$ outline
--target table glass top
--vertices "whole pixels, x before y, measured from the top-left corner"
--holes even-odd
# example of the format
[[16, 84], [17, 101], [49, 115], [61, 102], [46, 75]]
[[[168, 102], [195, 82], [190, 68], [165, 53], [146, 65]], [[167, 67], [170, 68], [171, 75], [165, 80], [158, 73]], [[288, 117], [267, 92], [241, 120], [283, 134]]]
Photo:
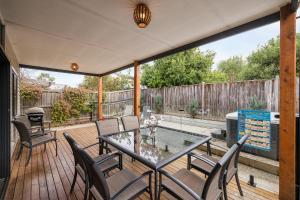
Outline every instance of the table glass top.
[[113, 143], [137, 155], [142, 157], [155, 164], [163, 160], [167, 159], [171, 157], [175, 154], [182, 151], [186, 150], [190, 146], [194, 144], [200, 144], [209, 137], [204, 135], [203, 135], [184, 132], [177, 130], [160, 127], [155, 127], [151, 134], [150, 128], [143, 128], [136, 130], [127, 132], [123, 132], [112, 135], [107, 137], [110, 143]]

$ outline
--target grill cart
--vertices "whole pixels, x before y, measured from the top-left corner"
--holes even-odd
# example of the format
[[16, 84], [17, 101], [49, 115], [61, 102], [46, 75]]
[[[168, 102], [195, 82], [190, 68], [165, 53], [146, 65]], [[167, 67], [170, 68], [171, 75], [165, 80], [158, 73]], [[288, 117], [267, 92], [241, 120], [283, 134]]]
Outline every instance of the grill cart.
[[48, 124], [48, 129], [50, 129], [51, 123], [50, 121], [45, 121], [44, 119], [44, 115], [45, 113], [43, 108], [37, 107], [33, 107], [26, 110], [25, 113], [27, 115], [32, 127], [33, 128], [42, 129], [40, 130], [45, 131], [45, 124]]

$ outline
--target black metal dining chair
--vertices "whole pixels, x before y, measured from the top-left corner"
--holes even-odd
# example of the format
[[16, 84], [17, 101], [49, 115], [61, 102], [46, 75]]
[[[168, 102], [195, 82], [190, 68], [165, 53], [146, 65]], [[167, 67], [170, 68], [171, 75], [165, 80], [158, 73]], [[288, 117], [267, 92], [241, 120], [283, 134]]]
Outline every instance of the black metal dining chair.
[[[223, 180], [223, 184], [224, 194], [225, 200], [227, 200], [227, 187], [226, 187], [233, 177], [235, 177], [239, 192], [242, 197], [244, 195], [243, 194], [242, 190], [238, 176], [238, 162], [240, 153], [242, 148], [249, 136], [250, 135], [244, 135], [237, 143], [238, 148], [234, 154], [234, 155], [230, 161], [226, 170], [225, 176]], [[214, 166], [218, 161], [219, 160], [211, 156], [205, 154], [199, 155], [197, 155], [193, 153], [189, 153], [188, 156], [188, 165], [187, 167], [189, 170], [193, 168], [205, 174], [205, 175], [209, 175], [212, 171], [214, 167]], [[196, 159], [192, 161], [191, 159], [192, 157], [196, 158]]]
[[[89, 181], [89, 173], [90, 173], [86, 167], [84, 160], [82, 157], [82, 154], [80, 154], [80, 151], [84, 151], [89, 148], [95, 144], [82, 148], [69, 134], [65, 132], [63, 134], [65, 138], [71, 147], [74, 158], [75, 163], [74, 166], [74, 174], [73, 181], [72, 183], [70, 192], [72, 192], [76, 183], [77, 175], [79, 175], [84, 182], [85, 183], [85, 187], [84, 198], [86, 200], [88, 195]], [[122, 164], [122, 154], [119, 152], [112, 152], [114, 153], [107, 154], [103, 154], [94, 158], [93, 158], [89, 156], [91, 160], [91, 162], [96, 163], [101, 171], [106, 174], [110, 171], [114, 169], [119, 168], [121, 171], [123, 167]], [[118, 157], [118, 161], [114, 158]]]
[[[181, 169], [172, 175], [168, 173], [163, 169], [159, 170], [160, 174], [159, 193], [159, 198], [162, 191], [166, 191], [177, 199], [190, 199], [203, 200], [222, 199], [223, 197], [223, 189], [222, 191], [223, 184], [222, 184], [225, 172], [230, 160], [234, 155], [238, 147], [235, 143], [226, 153], [214, 166], [211, 172], [206, 179], [199, 176], [195, 173], [187, 169]], [[162, 179], [164, 175], [165, 179]]]
[[16, 117], [12, 122], [18, 131], [20, 137], [19, 150], [16, 159], [18, 160], [23, 150], [23, 147], [29, 148], [29, 153], [27, 158], [26, 165], [28, 164], [32, 154], [32, 149], [35, 147], [43, 144], [44, 146], [44, 150], [46, 150], [46, 144], [50, 142], [55, 142], [56, 155], [57, 157], [57, 142], [56, 131], [49, 131], [49, 134], [45, 134], [35, 135], [32, 134], [32, 130], [30, 127], [30, 123], [27, 117], [28, 116], [22, 116]]
[[121, 117], [121, 120], [123, 125], [124, 131], [129, 131], [137, 129], [141, 128], [140, 127], [140, 122], [138, 117], [137, 116], [129, 115], [131, 116], [127, 116]]
[[120, 131], [119, 124], [119, 120], [116, 118], [111, 118], [109, 119], [99, 120], [95, 122], [97, 129], [97, 131], [99, 139], [99, 155], [102, 151], [102, 149], [105, 149], [106, 151], [106, 153], [111, 152], [111, 148], [109, 148], [107, 143], [105, 142], [100, 140], [100, 136], [103, 136], [115, 133], [119, 133]]
[[[126, 169], [117, 172], [113, 175], [107, 178], [106, 178], [101, 170], [95, 163], [91, 167], [91, 172], [92, 182], [89, 195], [89, 200], [93, 198], [97, 200], [128, 200], [128, 199], [132, 200], [137, 198], [145, 192], [149, 193], [151, 200], [154, 198], [152, 198], [151, 177], [152, 171], [148, 171], [139, 176], [130, 171]], [[144, 180], [148, 175], [148, 185]], [[88, 160], [86, 163], [92, 164]], [[83, 157], [87, 158], [87, 156], [85, 155]], [[86, 154], [84, 152], [81, 153]]]

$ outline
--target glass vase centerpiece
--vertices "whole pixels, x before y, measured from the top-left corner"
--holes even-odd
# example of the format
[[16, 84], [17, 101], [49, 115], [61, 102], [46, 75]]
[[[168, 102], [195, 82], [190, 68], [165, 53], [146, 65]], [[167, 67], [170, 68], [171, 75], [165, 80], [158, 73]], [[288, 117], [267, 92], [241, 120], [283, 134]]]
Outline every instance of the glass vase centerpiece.
[[153, 115], [152, 115], [148, 118], [150, 119], [145, 120], [145, 124], [146, 124], [149, 130], [148, 135], [151, 139], [153, 144], [155, 144], [156, 128], [158, 124], [158, 122], [157, 118]]

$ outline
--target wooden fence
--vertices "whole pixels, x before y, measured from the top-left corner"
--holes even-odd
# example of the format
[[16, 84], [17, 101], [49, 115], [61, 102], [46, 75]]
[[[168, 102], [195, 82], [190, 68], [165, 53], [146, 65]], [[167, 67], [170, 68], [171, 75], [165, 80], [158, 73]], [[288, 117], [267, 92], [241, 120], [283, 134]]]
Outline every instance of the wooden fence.
[[[252, 98], [256, 98], [258, 101], [266, 103], [266, 109], [270, 111], [278, 111], [279, 107], [279, 79], [266, 80], [258, 80], [227, 83], [220, 83], [208, 84], [204, 83], [195, 85], [181, 86], [166, 87], [158, 89], [142, 89], [142, 106], [150, 106], [151, 110], [155, 110], [155, 100], [159, 95], [161, 98], [163, 107], [162, 112], [166, 114], [179, 115], [188, 115], [187, 108], [190, 104], [192, 100], [197, 100], [199, 107], [197, 118], [217, 120], [224, 120], [227, 113], [233, 112], [239, 109], [248, 109]], [[126, 91], [106, 92], [103, 106], [104, 116], [110, 116], [123, 115], [127, 105], [133, 105], [133, 90], [124, 90]], [[63, 94], [56, 92], [46, 91], [35, 105], [22, 102], [22, 110], [32, 106], [39, 106], [44, 108], [46, 112], [46, 118], [50, 118], [51, 109], [54, 103]], [[83, 119], [91, 119], [97, 117], [97, 105], [94, 111], [80, 117]], [[97, 96], [94, 92], [95, 101]], [[98, 104], [96, 101], [92, 103]]]
[[[254, 80], [237, 82], [227, 83], [217, 83], [209, 84], [205, 83], [193, 85], [181, 86], [166, 87], [158, 89], [146, 89], [142, 90], [142, 106], [150, 106], [152, 110], [155, 110], [155, 100], [159, 95], [162, 100], [164, 114], [179, 115], [188, 115], [188, 107], [193, 100], [197, 100], [199, 107], [198, 114], [196, 117], [204, 119], [219, 120], [224, 121], [227, 113], [233, 112], [239, 109], [250, 109], [250, 103], [254, 98], [259, 102], [266, 104], [266, 109], [270, 111], [277, 112], [279, 111], [279, 78], [269, 80]], [[299, 85], [299, 79], [297, 79], [297, 88]], [[299, 87], [297, 90], [297, 96], [299, 96]], [[299, 110], [297, 102], [297, 111]]]
[[[45, 113], [44, 115], [44, 119], [49, 120], [51, 120], [51, 113], [53, 106], [58, 99], [62, 98], [63, 94], [62, 92], [52, 91], [43, 91], [43, 92], [40, 98], [36, 101], [35, 102], [31, 101], [26, 101], [22, 99], [21, 100], [21, 114], [24, 114], [26, 110], [27, 109], [31, 107], [39, 107], [43, 108]], [[96, 118], [97, 115], [96, 110], [98, 109], [94, 109], [91, 113], [87, 113], [81, 114], [79, 118], [75, 119], [71, 119], [65, 124], [71, 124], [78, 123], [82, 122], [83, 123], [90, 121]], [[97, 93], [90, 93], [92, 101], [91, 104], [97, 104], [96, 99], [97, 101]]]

